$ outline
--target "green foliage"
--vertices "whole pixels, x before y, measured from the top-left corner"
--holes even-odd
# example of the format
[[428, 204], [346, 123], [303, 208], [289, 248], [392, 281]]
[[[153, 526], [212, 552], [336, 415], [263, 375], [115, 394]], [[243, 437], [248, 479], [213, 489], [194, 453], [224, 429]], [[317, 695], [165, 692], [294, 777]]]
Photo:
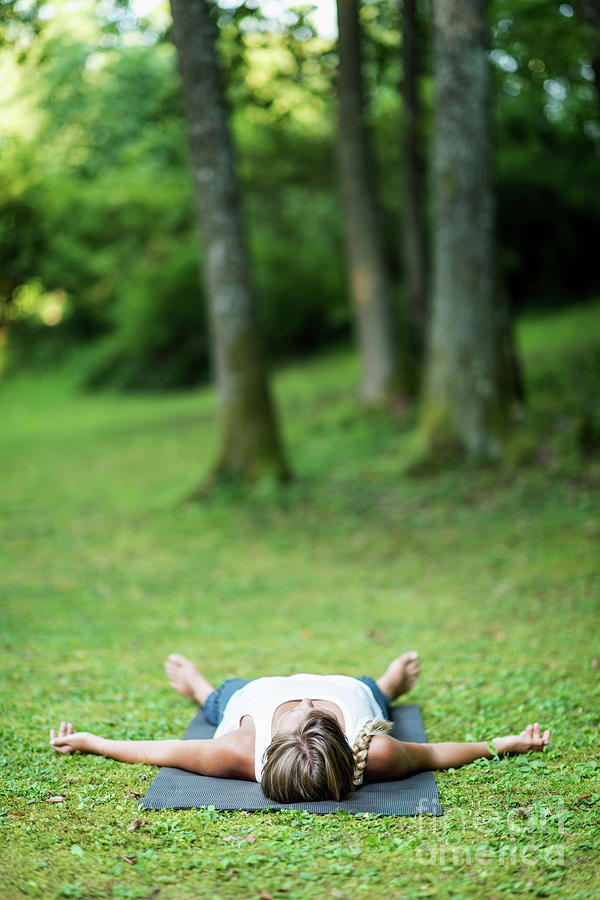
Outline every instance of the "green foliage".
[[[53, 324], [51, 341], [58, 356], [69, 343], [94, 340], [111, 331], [115, 342], [124, 342], [117, 330], [122, 319], [121, 304], [134, 311], [138, 308], [140, 291], [153, 298], [147, 275], [164, 258], [177, 278], [183, 264], [176, 262], [182, 251], [180, 235], [193, 233], [186, 171], [182, 171], [185, 152], [170, 47], [158, 44], [148, 54], [138, 48], [116, 51], [100, 49], [101, 35], [86, 44], [60, 31], [39, 45], [35, 67], [23, 69], [21, 95], [33, 94], [41, 111], [35, 146], [23, 148], [23, 141], [13, 137], [3, 158], [5, 184], [21, 183], [26, 187], [11, 208], [36, 223], [33, 237], [23, 228], [23, 247], [18, 244], [7, 273], [12, 285], [27, 283], [34, 273], [46, 292], [61, 288], [68, 296], [63, 318]], [[13, 315], [15, 287], [2, 298], [12, 323], [8, 362], [15, 369], [31, 363], [31, 337], [44, 331], [37, 317]], [[155, 339], [152, 335], [146, 363], [149, 372], [152, 368]], [[13, 220], [0, 218], [14, 242]], [[166, 384], [179, 380], [166, 373]], [[130, 336], [136, 325], [127, 323]]]
[[[157, 389], [197, 384], [208, 373], [206, 311], [193, 250], [197, 243], [185, 133], [174, 59], [164, 11], [141, 18], [123, 2], [100, 4], [82, 1], [74, 10], [32, 2], [0, 4], [0, 65], [2, 133], [0, 166], [0, 329], [6, 330], [3, 365], [8, 372], [51, 366], [76, 351], [85, 384]], [[349, 334], [351, 318], [347, 301], [335, 158], [335, 43], [316, 34], [307, 7], [298, 8], [276, 23], [252, 3], [215, 9], [238, 158], [262, 330], [271, 356], [288, 358]], [[492, 46], [501, 279], [515, 307], [560, 304], [600, 291], [594, 244], [600, 216], [600, 191], [598, 101], [591, 68], [596, 35], [567, 4], [515, 0], [494, 5]], [[400, 239], [401, 32], [397, 2], [362, 3], [368, 124], [373, 132], [388, 254], [398, 289], [400, 320], [404, 316]], [[422, 126], [422, 157], [427, 157], [433, 99], [428, 40], [428, 9], [420, 3]], [[43, 313], [60, 296], [66, 298], [58, 318]], [[22, 304], [22, 289], [28, 297], [37, 290], [38, 304]]]
[[496, 100], [494, 110], [498, 186], [499, 230], [502, 240], [502, 268], [508, 293], [515, 300], [532, 306], [574, 300], [599, 289], [595, 263], [594, 236], [600, 216], [598, 197], [598, 154], [600, 150], [600, 85], [594, 86], [591, 64], [597, 52], [598, 37], [582, 20], [577, 6], [515, 0], [510, 5], [495, 3], [492, 58], [494, 63]]
[[90, 354], [85, 364], [85, 382], [93, 387], [104, 384], [131, 389], [140, 388], [161, 389], [196, 383], [201, 380], [207, 368], [208, 352], [205, 316], [198, 281], [197, 243], [190, 234], [185, 243], [155, 244], [150, 251], [128, 274], [131, 282], [117, 307], [113, 333]]
[[[567, 426], [599, 388], [600, 366], [573, 367], [573, 351], [598, 352], [600, 304], [525, 321], [518, 328], [532, 400], [527, 420], [538, 454], [525, 466], [483, 471], [466, 465], [419, 480], [400, 477], [410, 423], [359, 410], [354, 400], [356, 361], [348, 352], [289, 367], [274, 380], [300, 478], [283, 492], [248, 491], [243, 506], [224, 490], [197, 506], [179, 502], [214, 455], [215, 396], [211, 390], [158, 397], [77, 394], [65, 376], [21, 377], [0, 385], [3, 416], [0, 538], [4, 553], [0, 616], [3, 731], [0, 762], [0, 897], [106, 898], [163, 895], [171, 899], [259, 897], [260, 891], [300, 900], [319, 898], [519, 897], [586, 898], [594, 896], [598, 865], [598, 652], [591, 638], [597, 628], [598, 457], [580, 456]], [[219, 812], [211, 810], [138, 811], [135, 793], [144, 794], [155, 770], [92, 756], [58, 757], [48, 747], [48, 728], [67, 716], [77, 726], [113, 737], [149, 738], [181, 735], [192, 714], [192, 705], [172, 694], [161, 663], [173, 649], [194, 657], [214, 682], [236, 674], [291, 673], [307, 669], [379, 675], [391, 657], [413, 646], [421, 651], [424, 671], [412, 697], [422, 705], [429, 740], [492, 738], [537, 720], [552, 727], [552, 743], [544, 755], [486, 761], [435, 776], [445, 812], [443, 818]]]
[[[50, 364], [64, 357], [67, 347], [83, 343], [90, 348], [82, 359], [82, 377], [85, 384], [157, 389], [197, 383], [206, 376], [208, 365], [206, 314], [201, 285], [184, 131], [171, 46], [160, 41], [147, 46], [106, 46], [106, 28], [87, 29], [86, 39], [66, 31], [59, 18], [39, 39], [36, 51], [20, 69], [21, 93], [33, 96], [38, 114], [34, 145], [14, 136], [2, 161], [1, 183], [9, 190], [16, 177], [26, 188], [0, 206], [0, 239], [11, 262], [4, 275], [2, 303], [11, 328], [4, 366], [10, 371]], [[311, 110], [300, 103], [307, 94], [306, 82], [298, 85], [295, 73], [307, 70], [323, 81], [314, 50], [307, 54], [300, 40], [282, 54], [280, 42], [267, 33], [250, 42], [256, 73], [267, 65], [271, 72], [265, 91], [278, 84], [277, 97], [263, 96], [263, 115], [246, 101], [236, 114], [235, 129], [242, 148], [240, 167], [251, 213], [249, 235], [255, 266], [258, 301], [267, 344], [274, 354], [293, 354], [319, 345], [347, 329], [349, 313], [345, 302], [337, 205], [331, 189], [331, 128], [322, 136], [322, 98], [309, 88]], [[15, 301], [20, 284], [41, 284], [41, 299], [59, 287], [69, 298], [59, 322], [48, 328], [38, 309], [25, 311]], [[226, 50], [237, 45], [232, 36], [224, 49], [239, 80], [231, 85], [232, 96], [244, 83], [243, 57]], [[306, 114], [314, 121], [307, 134]]]

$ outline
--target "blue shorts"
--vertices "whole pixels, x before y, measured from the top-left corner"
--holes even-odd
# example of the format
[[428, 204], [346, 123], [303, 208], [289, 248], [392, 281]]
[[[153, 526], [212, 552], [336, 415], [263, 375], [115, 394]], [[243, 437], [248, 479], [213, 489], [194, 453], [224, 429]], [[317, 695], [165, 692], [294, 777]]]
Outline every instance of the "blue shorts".
[[[234, 693], [249, 683], [248, 679], [233, 678], [227, 680], [216, 690], [209, 695], [203, 708], [204, 715], [210, 724], [217, 726], [222, 719], [227, 704]], [[365, 684], [371, 691], [375, 700], [379, 705], [388, 720], [391, 715], [390, 699], [380, 688], [374, 679], [367, 676], [362, 676], [356, 679]]]

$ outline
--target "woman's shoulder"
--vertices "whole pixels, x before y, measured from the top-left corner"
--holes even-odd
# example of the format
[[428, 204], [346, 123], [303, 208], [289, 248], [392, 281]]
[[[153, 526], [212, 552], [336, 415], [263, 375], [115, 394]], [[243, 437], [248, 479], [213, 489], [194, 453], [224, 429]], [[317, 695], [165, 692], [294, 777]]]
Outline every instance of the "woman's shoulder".
[[386, 780], [389, 771], [393, 753], [393, 740], [388, 734], [382, 733], [373, 735], [368, 748], [367, 764], [365, 774], [365, 780], [370, 781], [379, 781]]
[[254, 754], [255, 733], [254, 724], [250, 716], [244, 716], [240, 727], [220, 737], [214, 739], [214, 749], [213, 753], [216, 767], [220, 771], [213, 773], [221, 777], [232, 777], [247, 780], [255, 780], [255, 765]]

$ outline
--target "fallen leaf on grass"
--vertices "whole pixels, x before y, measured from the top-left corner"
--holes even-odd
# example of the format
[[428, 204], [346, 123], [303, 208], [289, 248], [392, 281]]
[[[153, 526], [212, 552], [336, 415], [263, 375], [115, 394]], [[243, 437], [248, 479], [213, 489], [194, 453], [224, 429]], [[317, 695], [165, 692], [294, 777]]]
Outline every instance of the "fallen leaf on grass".
[[238, 870], [232, 868], [227, 871], [222, 877], [225, 879], [229, 880], [233, 878], [234, 876], [238, 874]]
[[273, 895], [269, 892], [264, 890], [259, 891], [259, 896], [260, 900], [274, 900], [274, 899]]
[[126, 799], [139, 799], [141, 798], [141, 794], [139, 792], [132, 790], [127, 794]]
[[575, 802], [579, 802], [579, 801], [592, 798], [593, 794], [591, 793], [587, 793], [583, 795], [582, 795], [577, 798]]
[[387, 639], [384, 634], [375, 628], [371, 628], [366, 630], [366, 636], [371, 640], [376, 643], [386, 643]]
[[64, 802], [66, 798], [64, 796], [56, 795], [57, 796], [52, 796], [46, 799], [44, 802], [51, 803], [60, 803]]
[[242, 839], [236, 835], [232, 834], [230, 834], [224, 837], [224, 841], [232, 841], [232, 840], [236, 841], [240, 841]]
[[594, 669], [598, 669], [600, 666], [600, 662], [597, 658], [593, 659], [591, 663], [591, 667]]
[[9, 812], [8, 814], [11, 819], [20, 818], [25, 816], [25, 813], [21, 812], [13, 813]]
[[143, 824], [141, 819], [140, 818], [136, 818], [133, 822], [131, 822], [127, 828], [127, 831], [131, 832], [136, 830], [140, 828]]
[[514, 810], [517, 815], [524, 817], [530, 815], [533, 810], [533, 805], [528, 807], [519, 807]]
[[244, 836], [246, 841], [251, 844], [253, 844], [254, 843], [256, 839], [254, 834], [248, 834]]
[[124, 855], [118, 854], [118, 856], [129, 864], [132, 865], [136, 864], [136, 856], [132, 855]]

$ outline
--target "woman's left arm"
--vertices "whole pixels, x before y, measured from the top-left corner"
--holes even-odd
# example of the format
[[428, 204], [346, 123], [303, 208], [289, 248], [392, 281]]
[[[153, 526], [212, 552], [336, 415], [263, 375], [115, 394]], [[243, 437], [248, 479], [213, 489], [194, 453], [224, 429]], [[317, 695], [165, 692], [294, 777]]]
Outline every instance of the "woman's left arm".
[[234, 777], [248, 779], [250, 770], [242, 742], [235, 731], [218, 739], [194, 740], [180, 740], [176, 739], [131, 741], [109, 739], [87, 732], [76, 732], [71, 723], [62, 722], [57, 734], [53, 728], [50, 732], [50, 743], [54, 750], [62, 754], [78, 751], [101, 755], [127, 763], [142, 763], [160, 766], [170, 766], [201, 774], [219, 777]]

